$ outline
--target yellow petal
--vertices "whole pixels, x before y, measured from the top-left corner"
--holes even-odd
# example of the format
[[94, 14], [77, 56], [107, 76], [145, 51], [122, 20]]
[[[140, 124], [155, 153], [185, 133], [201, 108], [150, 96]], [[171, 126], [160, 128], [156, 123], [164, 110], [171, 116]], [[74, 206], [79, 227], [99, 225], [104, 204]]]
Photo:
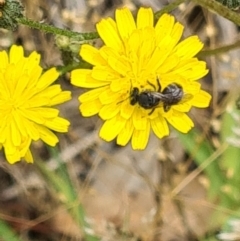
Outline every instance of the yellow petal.
[[31, 53], [27, 59], [27, 64], [26, 64], [28, 67], [28, 73], [32, 73], [31, 72], [35, 67], [39, 65], [41, 56], [36, 52], [35, 51]]
[[191, 36], [189, 37], [178, 44], [174, 50], [177, 54], [179, 56], [183, 59], [186, 59], [191, 58], [197, 54], [203, 47], [203, 43], [199, 40], [198, 36]]
[[10, 150], [8, 147], [4, 147], [4, 150], [7, 161], [11, 164], [13, 164], [19, 161], [20, 161], [21, 157], [19, 152], [16, 148], [13, 153], [11, 148]]
[[123, 46], [122, 42], [118, 33], [118, 30], [115, 22], [111, 18], [107, 18], [100, 21], [96, 26], [98, 32], [101, 38], [107, 46], [117, 50], [118, 52], [122, 52], [123, 50]]
[[21, 76], [18, 79], [18, 81], [13, 94], [13, 98], [19, 98], [21, 95], [22, 97], [22, 95], [26, 88], [28, 84], [29, 77], [25, 75]]
[[123, 129], [122, 127], [122, 129], [117, 137], [117, 144], [123, 146], [125, 146], [130, 140], [131, 139], [134, 128], [133, 124], [131, 119], [129, 119], [126, 123], [124, 127]]
[[148, 120], [145, 115], [144, 109], [143, 111], [142, 108], [135, 108], [135, 112], [133, 114], [133, 124], [135, 129], [140, 130], [145, 130], [147, 127], [149, 121]]
[[10, 50], [9, 55], [9, 62], [12, 63], [16, 64], [17, 63], [22, 59], [24, 58], [24, 55], [22, 46], [13, 45]]
[[153, 130], [153, 131], [158, 138], [162, 138], [162, 137], [170, 135], [169, 134], [169, 129], [168, 125], [166, 121], [163, 117], [159, 116], [157, 116], [159, 117], [152, 120], [151, 121], [151, 126]]
[[36, 84], [38, 81], [42, 73], [43, 69], [40, 66], [36, 66], [31, 70], [32, 71], [28, 73], [29, 78], [28, 83], [28, 87], [29, 89], [34, 88], [35, 88]]
[[87, 78], [91, 75], [92, 70], [88, 69], [76, 69], [71, 72], [71, 84], [76, 85], [74, 86], [82, 87], [81, 83], [83, 82], [85, 83]]
[[121, 101], [121, 93], [117, 92], [113, 92], [110, 88], [108, 88], [99, 95], [99, 100], [100, 100], [102, 104], [109, 104], [113, 102], [115, 102], [116, 108], [117, 106], [119, 101], [120, 103]]
[[125, 76], [129, 71], [131, 68], [131, 67], [128, 61], [124, 58], [120, 56], [115, 56], [111, 55], [110, 57], [109, 55], [108, 63], [111, 68], [119, 74], [123, 76]]
[[41, 116], [41, 114], [40, 116], [38, 112], [33, 109], [25, 109], [21, 111], [22, 116], [27, 119], [28, 119], [33, 122], [40, 124], [44, 124], [45, 120], [46, 119]]
[[18, 147], [20, 154], [20, 156], [25, 158], [26, 156], [27, 160], [25, 161], [29, 162], [34, 161], [30, 159], [32, 159], [31, 153], [29, 149], [31, 143], [31, 139], [27, 137], [28, 138], [23, 139], [20, 147]]
[[35, 141], [39, 140], [40, 136], [40, 134], [39, 129], [38, 131], [39, 126], [38, 124], [27, 119], [25, 119], [24, 121], [25, 123], [26, 128], [27, 126], [27, 133], [31, 139]]
[[[76, 86], [86, 88], [95, 88], [103, 86], [107, 84], [106, 82], [100, 81], [92, 77], [92, 72], [94, 71], [87, 69], [76, 69], [71, 72], [71, 83]], [[105, 73], [106, 73], [106, 71], [102, 71]]]
[[5, 69], [7, 67], [9, 60], [8, 61], [8, 56], [6, 52], [7, 51], [0, 51], [0, 59], [1, 65], [0, 66], [0, 70], [3, 69]]
[[52, 106], [61, 104], [65, 102], [66, 102], [71, 99], [71, 91], [62, 91], [62, 92], [55, 96], [56, 97], [51, 98], [51, 101], [49, 102], [49, 106]]
[[183, 76], [181, 77], [192, 81], [200, 79], [208, 73], [208, 69], [206, 69], [206, 63], [203, 61], [199, 61], [195, 58], [191, 58], [193, 59], [180, 60], [179, 64], [169, 73], [172, 74], [177, 74]]
[[10, 96], [12, 96], [15, 90], [16, 86], [16, 79], [14, 79], [14, 75], [16, 75], [15, 70], [15, 65], [11, 64], [12, 65], [8, 65], [6, 70], [4, 76], [3, 80], [9, 80], [7, 81], [3, 81], [6, 83], [3, 83], [4, 87], [4, 90], [7, 91], [7, 95]]
[[164, 61], [160, 67], [158, 72], [160, 72], [159, 74], [161, 77], [161, 74], [167, 73], [174, 69], [179, 63], [180, 59], [178, 56], [174, 55], [171, 55], [167, 57], [165, 61]]
[[10, 125], [11, 139], [13, 143], [14, 146], [19, 146], [21, 143], [21, 136], [17, 127], [17, 125], [14, 120], [10, 123]]
[[159, 19], [155, 27], [156, 33], [156, 42], [158, 43], [166, 36], [170, 35], [174, 26], [174, 17], [168, 14], [163, 14]]
[[36, 96], [49, 98], [49, 99], [54, 97], [62, 92], [61, 85], [57, 84], [53, 85], [51, 85], [44, 89], [39, 91], [40, 92], [33, 97], [34, 98]]
[[130, 88], [130, 83], [128, 78], [116, 78], [118, 79], [114, 79], [111, 81], [110, 88], [113, 92], [117, 92], [119, 91], [123, 92], [125, 91], [126, 93], [129, 92]]
[[39, 125], [37, 129], [39, 130], [40, 138], [41, 139], [46, 143], [51, 146], [55, 146], [58, 142], [59, 141], [57, 137], [52, 131], [47, 128], [43, 126], [41, 126]]
[[120, 114], [123, 118], [128, 119], [132, 116], [133, 113], [135, 108], [137, 107], [130, 104], [130, 100], [128, 99], [126, 100], [121, 103], [121, 107]]
[[200, 90], [198, 94], [195, 95], [192, 101], [192, 105], [199, 108], [205, 108], [209, 106], [211, 99], [212, 98], [210, 94], [202, 90]]
[[132, 142], [131, 140], [132, 146], [132, 148], [135, 150], [142, 150], [146, 148], [148, 141], [150, 133], [150, 124], [148, 121], [146, 127], [144, 130], [138, 130], [134, 129], [132, 137]]
[[110, 66], [106, 66], [102, 67], [97, 66], [92, 69], [91, 77], [98, 81], [99, 81], [99, 86], [101, 86], [109, 84], [112, 81], [110, 80], [117, 78], [115, 77], [120, 75], [119, 74], [113, 70]]
[[79, 100], [81, 103], [90, 101], [94, 100], [99, 99], [100, 94], [106, 92], [104, 91], [108, 91], [109, 90], [109, 86], [105, 86], [107, 87], [102, 87], [98, 88], [88, 91], [81, 95], [80, 94]]
[[79, 108], [80, 110], [80, 111], [84, 117], [87, 117], [92, 116], [98, 113], [102, 107], [102, 106], [101, 102], [97, 99], [96, 100], [85, 102], [81, 104]]
[[55, 69], [57, 68], [52, 68], [43, 73], [38, 82], [36, 86], [37, 88], [42, 89], [46, 88], [47, 87], [51, 84], [59, 77], [59, 72]]
[[104, 120], [110, 119], [117, 115], [118, 114], [120, 110], [120, 106], [118, 104], [117, 106], [115, 102], [113, 102], [107, 105], [104, 105], [101, 109], [99, 113], [99, 116]]
[[171, 107], [177, 111], [182, 112], [189, 112], [192, 106], [192, 102], [190, 101], [189, 101], [175, 105], [174, 105]]
[[[29, 98], [29, 100], [32, 100], [27, 103], [25, 105], [26, 108], [31, 108], [45, 106], [49, 105], [51, 100], [49, 99], [51, 98], [43, 96], [40, 94], [38, 94], [36, 95], [32, 98]], [[27, 101], [23, 101], [24, 104]], [[28, 98], [24, 98], [25, 100]]]
[[133, 17], [132, 14], [129, 9], [125, 7], [126, 8], [117, 9], [115, 15], [117, 27], [120, 35], [123, 40], [124, 40], [129, 37], [136, 28], [135, 22]]
[[118, 115], [113, 118], [104, 122], [104, 123], [100, 130], [99, 135], [101, 138], [107, 141], [112, 141], [118, 135], [125, 125], [126, 122], [127, 121]]
[[19, 147], [14, 146], [10, 138], [9, 138], [5, 140], [7, 141], [3, 144], [5, 155], [7, 160], [10, 164], [14, 164], [15, 162], [20, 161], [21, 157], [19, 149], [18, 149]]
[[173, 113], [171, 117], [169, 118], [167, 118], [167, 120], [174, 128], [183, 133], [187, 133], [194, 125], [194, 124], [190, 118], [184, 113], [179, 112], [175, 111], [172, 111]]
[[183, 25], [177, 22], [177, 23], [174, 24], [171, 34], [170, 34], [173, 39], [175, 39], [175, 43], [178, 43], [180, 40], [182, 36], [184, 28]]
[[106, 62], [102, 57], [100, 54], [99, 50], [88, 44], [83, 44], [80, 49], [80, 56], [87, 62], [93, 65], [105, 65], [106, 63]]
[[[12, 112], [12, 117], [17, 126], [18, 131], [20, 132], [21, 136], [27, 136], [27, 130], [26, 132], [27, 127], [25, 121], [25, 119], [23, 119], [20, 111], [14, 111], [16, 112]], [[1, 130], [0, 132], [1, 134]]]
[[145, 8], [141, 7], [138, 12], [137, 17], [137, 28], [139, 29], [147, 27], [153, 27], [154, 18], [152, 9], [150, 8]]
[[[126, 51], [126, 55], [130, 54], [131, 52], [138, 53], [139, 49], [141, 52], [141, 45], [143, 41], [142, 40], [142, 31], [138, 30], [134, 31], [131, 35], [132, 36], [129, 36], [128, 40], [125, 44]], [[140, 53], [139, 56], [140, 57], [141, 57]]]
[[45, 126], [50, 129], [55, 131], [63, 133], [68, 131], [68, 130], [70, 123], [69, 121], [65, 119], [60, 117], [56, 117], [56, 118], [49, 120], [48, 120], [44, 123], [44, 127]]
[[167, 35], [167, 36], [164, 37], [160, 43], [159, 41], [159, 46], [157, 47], [152, 55], [150, 60], [147, 64], [146, 68], [149, 69], [151, 69], [151, 71], [155, 71], [156, 70], [163, 64], [166, 59], [171, 53], [176, 43], [174, 40], [174, 39]]
[[137, 70], [133, 71], [138, 74], [141, 70], [141, 69], [144, 70], [156, 47], [156, 43], [155, 34], [154, 28], [153, 28], [148, 27], [141, 30], [135, 31], [135, 32], [130, 38], [128, 42], [129, 46], [129, 54], [131, 57], [132, 61], [132, 66], [136, 66]]
[[53, 108], [43, 107], [37, 107], [39, 108], [35, 108], [32, 110], [36, 112], [36, 113], [44, 118], [48, 118], [48, 119], [57, 117], [59, 113], [59, 110]]
[[27, 163], [33, 163], [33, 157], [31, 152], [28, 148], [28, 150], [25, 155], [24, 158]]

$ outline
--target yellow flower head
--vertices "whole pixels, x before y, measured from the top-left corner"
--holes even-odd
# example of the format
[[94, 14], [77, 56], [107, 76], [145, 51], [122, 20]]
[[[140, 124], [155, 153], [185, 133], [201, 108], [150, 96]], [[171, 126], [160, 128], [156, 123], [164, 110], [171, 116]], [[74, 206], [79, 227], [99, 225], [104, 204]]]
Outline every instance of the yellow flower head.
[[105, 121], [100, 131], [100, 137], [109, 142], [115, 138], [118, 144], [124, 146], [131, 140], [133, 149], [144, 149], [148, 142], [151, 129], [159, 138], [169, 135], [168, 123], [183, 133], [187, 133], [194, 125], [186, 113], [194, 106], [201, 108], [209, 106], [211, 96], [201, 89], [201, 85], [196, 81], [207, 74], [206, 63], [193, 57], [202, 49], [203, 45], [197, 36], [192, 36], [180, 41], [183, 31], [183, 26], [174, 20], [174, 17], [167, 14], [163, 14], [154, 27], [154, 16], [151, 8], [140, 8], [135, 21], [130, 11], [126, 8], [116, 10], [115, 21], [111, 18], [101, 20], [97, 25], [97, 30], [105, 45], [99, 49], [87, 44], [82, 45], [80, 55], [83, 59], [93, 65], [93, 69], [79, 69], [72, 71], [71, 80], [72, 84], [81, 87], [93, 89], [78, 97], [81, 103], [80, 110], [83, 116], [87, 117], [97, 114]]
[[29, 57], [24, 57], [23, 48], [19, 46], [13, 45], [10, 50], [9, 56], [5, 51], [0, 51], [0, 139], [0, 147], [4, 149], [6, 157], [9, 163], [14, 163], [23, 158], [28, 162], [34, 162], [29, 147], [33, 139], [35, 141], [41, 139], [51, 146], [55, 146], [58, 141], [57, 137], [51, 130], [62, 132], [66, 132], [70, 123], [66, 120], [58, 116], [59, 111], [51, 106], [62, 103], [70, 99], [71, 95], [69, 91], [62, 91], [60, 85], [51, 85], [60, 75], [54, 67], [43, 73], [43, 69], [39, 65], [40, 59], [40, 55], [33, 51]]

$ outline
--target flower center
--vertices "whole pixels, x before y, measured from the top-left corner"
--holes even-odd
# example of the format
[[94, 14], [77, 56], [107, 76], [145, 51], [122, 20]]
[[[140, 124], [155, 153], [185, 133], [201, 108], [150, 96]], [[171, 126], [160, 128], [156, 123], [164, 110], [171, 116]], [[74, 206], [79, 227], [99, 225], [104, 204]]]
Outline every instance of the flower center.
[[0, 110], [6, 111], [4, 112], [7, 114], [12, 114], [12, 112], [16, 111], [19, 107], [20, 106], [18, 100], [10, 98], [7, 100], [3, 101], [0, 105]]

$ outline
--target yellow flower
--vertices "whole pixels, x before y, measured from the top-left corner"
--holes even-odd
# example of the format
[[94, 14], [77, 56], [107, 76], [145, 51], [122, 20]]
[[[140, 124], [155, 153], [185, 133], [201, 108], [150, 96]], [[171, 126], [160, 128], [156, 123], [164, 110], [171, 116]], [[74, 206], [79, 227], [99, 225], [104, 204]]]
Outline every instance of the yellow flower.
[[70, 123], [66, 120], [58, 116], [59, 111], [51, 106], [65, 102], [71, 98], [71, 93], [68, 91], [62, 91], [60, 85], [50, 85], [57, 79], [59, 74], [55, 68], [52, 68], [43, 73], [43, 69], [39, 65], [40, 59], [40, 55], [33, 51], [28, 57], [24, 57], [23, 48], [20, 46], [13, 45], [10, 50], [9, 56], [5, 51], [0, 51], [0, 139], [0, 148], [4, 148], [6, 158], [10, 164], [17, 162], [23, 157], [27, 162], [33, 162], [32, 154], [29, 149], [32, 140], [36, 141], [40, 139], [51, 146], [55, 146], [58, 141], [57, 137], [51, 130], [59, 132], [66, 132]]
[[[196, 81], [207, 74], [206, 63], [193, 57], [202, 49], [203, 45], [197, 36], [192, 36], [180, 41], [183, 31], [183, 26], [174, 20], [174, 17], [167, 14], [163, 14], [154, 27], [154, 16], [151, 8], [140, 8], [135, 21], [130, 11], [126, 8], [116, 10], [115, 21], [111, 18], [101, 20], [97, 25], [97, 30], [104, 43], [99, 50], [87, 44], [82, 45], [80, 55], [83, 59], [93, 65], [93, 69], [77, 69], [72, 71], [71, 78], [72, 85], [91, 89], [79, 97], [80, 104], [80, 110], [83, 116], [87, 117], [97, 114], [105, 121], [100, 131], [100, 137], [107, 141], [115, 139], [119, 145], [125, 145], [131, 140], [133, 149], [144, 149], [147, 145], [151, 129], [159, 139], [170, 134], [168, 123], [181, 132], [186, 133], [195, 125], [186, 113], [190, 110], [192, 106], [201, 108], [208, 107], [211, 98], [209, 94], [201, 89], [201, 85]], [[174, 96], [166, 90], [172, 83], [181, 96], [175, 104], [164, 105], [163, 98]], [[153, 93], [159, 105], [146, 107], [143, 102], [150, 103]], [[139, 96], [144, 93], [142, 98]]]

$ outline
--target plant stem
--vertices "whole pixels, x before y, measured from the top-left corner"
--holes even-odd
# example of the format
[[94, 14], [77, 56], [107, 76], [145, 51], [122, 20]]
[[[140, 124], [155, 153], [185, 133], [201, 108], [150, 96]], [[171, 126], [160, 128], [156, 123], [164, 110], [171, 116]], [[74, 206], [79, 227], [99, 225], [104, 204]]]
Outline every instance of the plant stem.
[[227, 45], [212, 49], [207, 49], [202, 51], [197, 54], [197, 57], [202, 58], [204, 58], [212, 55], [221, 54], [232, 50], [240, 47], [240, 42], [239, 40], [235, 42], [235, 43]]
[[193, 2], [203, 7], [213, 11], [217, 13], [221, 16], [233, 22], [239, 26], [240, 26], [240, 17], [239, 13], [233, 11], [226, 7], [220, 3], [214, 0], [190, 0]]
[[75, 62], [68, 65], [60, 66], [57, 67], [58, 72], [59, 70], [60, 75], [66, 74], [66, 73], [70, 72], [75, 69], [82, 69], [80, 68], [90, 69], [92, 66], [89, 64], [85, 62]]
[[155, 19], [159, 19], [161, 15], [165, 14], [163, 13], [168, 13], [172, 11], [176, 8], [182, 3], [186, 1], [187, 0], [177, 0], [169, 4], [165, 7], [163, 8], [159, 11], [155, 13]]
[[56, 35], [61, 35], [69, 37], [79, 41], [89, 40], [93, 40], [94, 39], [99, 38], [99, 37], [98, 33], [94, 32], [88, 33], [80, 33], [65, 29], [61, 29], [54, 26], [34, 21], [27, 18], [19, 18], [17, 19], [18, 23], [28, 26], [35, 29], [41, 30], [47, 33], [52, 33]]

